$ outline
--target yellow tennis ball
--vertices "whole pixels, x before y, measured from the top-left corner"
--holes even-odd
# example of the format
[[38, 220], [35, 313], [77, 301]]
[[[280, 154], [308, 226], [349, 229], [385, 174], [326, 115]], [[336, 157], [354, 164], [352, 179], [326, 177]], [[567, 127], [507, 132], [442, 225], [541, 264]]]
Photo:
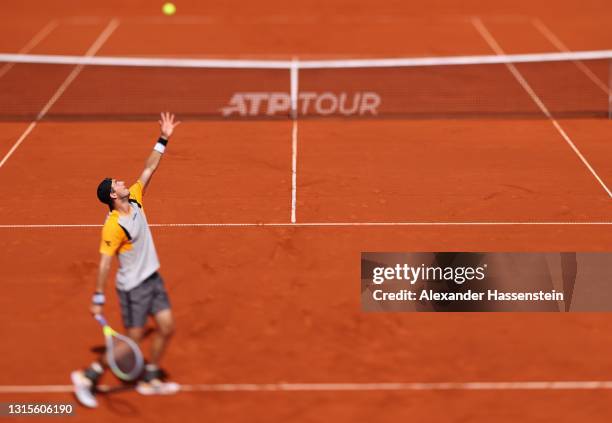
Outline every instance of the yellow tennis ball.
[[169, 2], [168, 2], [163, 5], [162, 10], [164, 14], [169, 16], [174, 14], [176, 11], [176, 7], [173, 3]]

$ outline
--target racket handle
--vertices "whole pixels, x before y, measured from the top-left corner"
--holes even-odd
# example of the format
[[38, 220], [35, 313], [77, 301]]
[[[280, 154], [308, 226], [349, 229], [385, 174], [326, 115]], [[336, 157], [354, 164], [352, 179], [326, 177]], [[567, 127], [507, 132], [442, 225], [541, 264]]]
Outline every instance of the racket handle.
[[99, 323], [103, 326], [107, 326], [107, 323], [104, 317], [100, 314], [95, 314], [94, 317], [98, 322]]

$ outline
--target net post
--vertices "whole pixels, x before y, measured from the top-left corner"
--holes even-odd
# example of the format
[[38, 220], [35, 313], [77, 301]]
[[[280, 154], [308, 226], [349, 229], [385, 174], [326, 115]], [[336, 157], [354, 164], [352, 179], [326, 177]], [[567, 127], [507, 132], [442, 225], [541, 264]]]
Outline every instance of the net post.
[[608, 86], [607, 84], [608, 92], [608, 119], [612, 121], [612, 59], [608, 59]]
[[298, 59], [294, 57], [292, 60], [290, 70], [290, 90], [291, 112], [291, 119], [295, 120], [298, 116], [298, 91], [299, 69], [299, 64]]

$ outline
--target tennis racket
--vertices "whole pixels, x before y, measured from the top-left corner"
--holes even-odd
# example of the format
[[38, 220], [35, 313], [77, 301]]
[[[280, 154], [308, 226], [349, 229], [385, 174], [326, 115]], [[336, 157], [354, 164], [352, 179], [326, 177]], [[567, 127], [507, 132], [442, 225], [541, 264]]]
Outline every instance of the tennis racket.
[[132, 339], [117, 332], [109, 326], [106, 320], [100, 313], [94, 316], [102, 327], [106, 346], [106, 357], [108, 365], [114, 374], [123, 381], [132, 381], [142, 373], [144, 362], [142, 354], [138, 346]]

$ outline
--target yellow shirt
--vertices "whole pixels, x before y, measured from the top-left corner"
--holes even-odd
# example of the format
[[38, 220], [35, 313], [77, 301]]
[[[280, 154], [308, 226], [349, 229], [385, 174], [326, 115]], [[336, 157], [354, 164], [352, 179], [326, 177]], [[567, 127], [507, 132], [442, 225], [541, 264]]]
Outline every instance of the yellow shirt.
[[129, 188], [130, 194], [129, 198], [130, 210], [129, 214], [120, 214], [116, 209], [109, 213], [103, 227], [99, 251], [103, 254], [111, 256], [117, 255], [119, 260], [119, 267], [116, 280], [118, 290], [130, 290], [137, 286], [152, 274], [159, 269], [159, 262], [151, 234], [142, 205], [143, 193], [143, 183], [138, 181]]

